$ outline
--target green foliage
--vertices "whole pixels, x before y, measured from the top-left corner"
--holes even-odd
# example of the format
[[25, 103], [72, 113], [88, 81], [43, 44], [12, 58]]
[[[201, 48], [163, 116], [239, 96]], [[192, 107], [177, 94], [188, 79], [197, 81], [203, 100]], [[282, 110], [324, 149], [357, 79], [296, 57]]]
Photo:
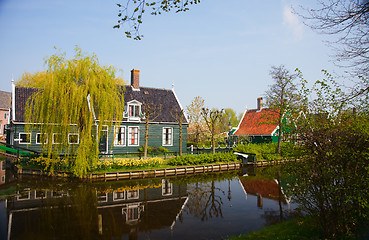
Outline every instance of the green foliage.
[[177, 13], [181, 12], [185, 12], [189, 10], [189, 5], [197, 4], [200, 3], [200, 0], [169, 0], [147, 1], [128, 0], [121, 4], [120, 3], [116, 3], [119, 8], [118, 19], [117, 24], [112, 27], [119, 29], [125, 22], [128, 26], [128, 28], [125, 32], [126, 38], [132, 38], [132, 36], [134, 40], [140, 40], [144, 36], [139, 33], [140, 26], [143, 22], [143, 15], [147, 8], [151, 15], [160, 15], [163, 13], [169, 12], [173, 10]]
[[[166, 148], [162, 146], [156, 147], [152, 147], [148, 146], [147, 149], [147, 153], [151, 154], [152, 153], [163, 153], [168, 152], [170, 151]], [[144, 146], [141, 146], [138, 150], [138, 152], [144, 152]]]
[[[302, 91], [306, 97], [304, 102], [308, 103], [305, 117], [300, 119], [298, 123], [298, 131], [299, 141], [302, 145], [304, 154], [309, 157], [304, 157], [304, 161], [296, 163], [285, 168], [286, 174], [291, 174], [290, 183], [291, 188], [285, 191], [288, 195], [293, 195], [295, 200], [306, 213], [317, 217], [317, 226], [324, 237], [329, 238], [346, 238], [356, 235], [362, 226], [367, 225], [369, 218], [369, 118], [366, 112], [355, 112], [349, 106], [353, 103], [340, 88], [331, 75], [324, 71], [325, 78], [316, 82], [311, 91], [305, 87], [306, 81], [302, 79], [303, 87]], [[306, 96], [317, 96], [310, 100]]]
[[[40, 90], [28, 99], [28, 106], [26, 109], [26, 122], [33, 123], [42, 123], [39, 125], [25, 125], [29, 130], [35, 129], [48, 136], [47, 144], [43, 144], [43, 150], [48, 153], [48, 158], [53, 160], [50, 164], [49, 170], [53, 171], [54, 167], [58, 162], [57, 158], [52, 158], [50, 155], [65, 154], [72, 167], [72, 171], [75, 175], [80, 177], [86, 174], [90, 169], [98, 161], [98, 141], [97, 137], [103, 134], [96, 134], [102, 130], [102, 124], [112, 127], [114, 118], [122, 116], [124, 107], [123, 88], [119, 84], [122, 82], [114, 76], [116, 71], [112, 66], [100, 66], [96, 55], [89, 56], [85, 54], [78, 48], [75, 48], [75, 55], [73, 59], [66, 59], [64, 54], [54, 54], [46, 60], [47, 69], [45, 73], [29, 76], [36, 85]], [[79, 144], [70, 144], [70, 134], [78, 134]], [[57, 134], [60, 144], [53, 144], [53, 134]]]
[[226, 153], [205, 154], [195, 155], [189, 155], [179, 156], [172, 158], [168, 160], [168, 165], [176, 166], [189, 165], [194, 165], [209, 164], [222, 162], [227, 163], [232, 162], [236, 162], [238, 161], [236, 155], [231, 152]]
[[228, 239], [231, 240], [251, 240], [255, 239], [274, 240], [293, 240], [291, 239], [300, 240], [316, 240], [321, 239], [314, 223], [313, 219], [310, 217], [304, 217], [306, 218], [295, 219], [284, 222], [264, 228], [262, 230], [243, 235], [236, 236]]
[[302, 157], [304, 153], [303, 152], [303, 148], [302, 150], [301, 146], [286, 142], [282, 142], [281, 147], [281, 154], [276, 153], [276, 151], [278, 144], [276, 143], [266, 143], [256, 144], [248, 143], [244, 145], [239, 145], [233, 149], [235, 152], [246, 153], [251, 153], [256, 154], [256, 159], [259, 161], [264, 161], [286, 159], [298, 159]]

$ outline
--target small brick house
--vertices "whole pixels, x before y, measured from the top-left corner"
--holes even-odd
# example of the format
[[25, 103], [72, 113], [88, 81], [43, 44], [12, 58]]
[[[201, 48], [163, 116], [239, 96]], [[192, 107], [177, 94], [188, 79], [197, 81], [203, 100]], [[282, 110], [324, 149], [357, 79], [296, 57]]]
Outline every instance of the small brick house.
[[0, 91], [0, 141], [5, 141], [6, 135], [5, 127], [9, 122], [9, 113], [11, 101], [11, 94], [10, 92]]
[[[178, 152], [179, 148], [179, 125], [172, 115], [176, 112], [183, 110], [174, 90], [161, 89], [155, 88], [141, 87], [139, 83], [139, 70], [133, 69], [131, 72], [131, 85], [125, 86], [124, 96], [125, 106], [125, 111], [120, 122], [116, 124], [115, 129], [109, 129], [103, 126], [103, 132], [99, 144], [99, 149], [101, 153], [112, 154], [121, 154], [137, 152], [139, 148], [143, 146], [145, 139], [144, 135], [146, 127], [142, 117], [142, 112], [145, 105], [150, 104], [154, 106], [158, 111], [156, 118], [149, 125], [149, 131], [148, 146], [153, 147], [165, 147], [171, 152]], [[39, 89], [13, 86], [13, 109], [11, 121], [11, 133], [7, 140], [9, 144], [23, 147], [38, 151], [42, 151], [42, 145], [40, 141], [41, 134], [35, 131], [31, 132], [25, 132], [25, 112], [27, 99]], [[182, 144], [182, 148], [184, 152], [186, 151], [188, 122], [185, 116], [183, 116], [182, 134], [183, 138]], [[71, 144], [79, 144], [79, 135], [77, 132], [71, 139]], [[56, 136], [46, 136], [47, 141], [54, 141]]]

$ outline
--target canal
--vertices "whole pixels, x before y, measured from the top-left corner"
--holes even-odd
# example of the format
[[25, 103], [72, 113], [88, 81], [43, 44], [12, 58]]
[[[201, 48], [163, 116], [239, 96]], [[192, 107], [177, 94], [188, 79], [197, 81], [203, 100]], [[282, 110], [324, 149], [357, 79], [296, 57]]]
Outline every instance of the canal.
[[278, 181], [273, 178], [270, 169], [264, 168], [251, 168], [214, 174], [202, 174], [177, 177], [118, 181], [96, 182], [21, 176], [16, 177], [2, 167], [0, 174], [1, 181], [0, 190], [0, 233], [1, 239], [220, 239], [257, 230], [290, 217], [295, 207], [283, 193], [278, 186]]

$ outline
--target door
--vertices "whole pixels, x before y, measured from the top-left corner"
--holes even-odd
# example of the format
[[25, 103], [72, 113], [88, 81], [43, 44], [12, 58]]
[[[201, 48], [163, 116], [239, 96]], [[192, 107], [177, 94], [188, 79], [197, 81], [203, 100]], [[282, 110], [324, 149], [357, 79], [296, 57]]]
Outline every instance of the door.
[[108, 127], [106, 126], [102, 126], [102, 129], [100, 133], [100, 137], [99, 148], [100, 153], [108, 153]]

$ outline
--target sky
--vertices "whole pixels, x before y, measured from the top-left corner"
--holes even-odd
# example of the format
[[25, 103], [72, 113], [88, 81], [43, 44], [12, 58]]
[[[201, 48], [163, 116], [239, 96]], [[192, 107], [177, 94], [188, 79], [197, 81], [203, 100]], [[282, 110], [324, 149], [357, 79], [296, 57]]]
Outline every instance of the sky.
[[130, 84], [130, 70], [140, 69], [140, 86], [171, 89], [173, 85], [182, 107], [188, 106], [196, 96], [203, 97], [208, 108], [232, 108], [239, 114], [248, 109], [256, 108], [256, 99], [264, 95], [273, 81], [269, 73], [272, 66], [285, 65], [291, 72], [298, 67], [310, 83], [322, 77], [321, 70], [325, 69], [332, 73], [338, 70], [331, 61], [333, 52], [325, 42], [326, 36], [314, 32], [291, 10], [306, 7], [314, 1], [304, 0], [274, 0], [256, 1], [234, 0], [202, 0], [200, 4], [192, 6], [189, 12], [181, 13], [168, 13], [158, 16], [145, 15], [139, 32], [145, 37], [140, 41], [125, 38], [124, 29], [112, 29], [118, 20], [118, 1], [94, 0], [16, 0], [0, 0], [0, 91], [11, 91], [11, 79], [18, 80], [24, 72], [34, 73], [46, 69], [44, 65], [45, 58], [61, 51], [66, 53], [69, 58], [73, 57], [75, 45], [88, 54], [96, 53], [101, 65], [112, 65], [121, 70], [118, 75], [123, 77], [126, 82]]

